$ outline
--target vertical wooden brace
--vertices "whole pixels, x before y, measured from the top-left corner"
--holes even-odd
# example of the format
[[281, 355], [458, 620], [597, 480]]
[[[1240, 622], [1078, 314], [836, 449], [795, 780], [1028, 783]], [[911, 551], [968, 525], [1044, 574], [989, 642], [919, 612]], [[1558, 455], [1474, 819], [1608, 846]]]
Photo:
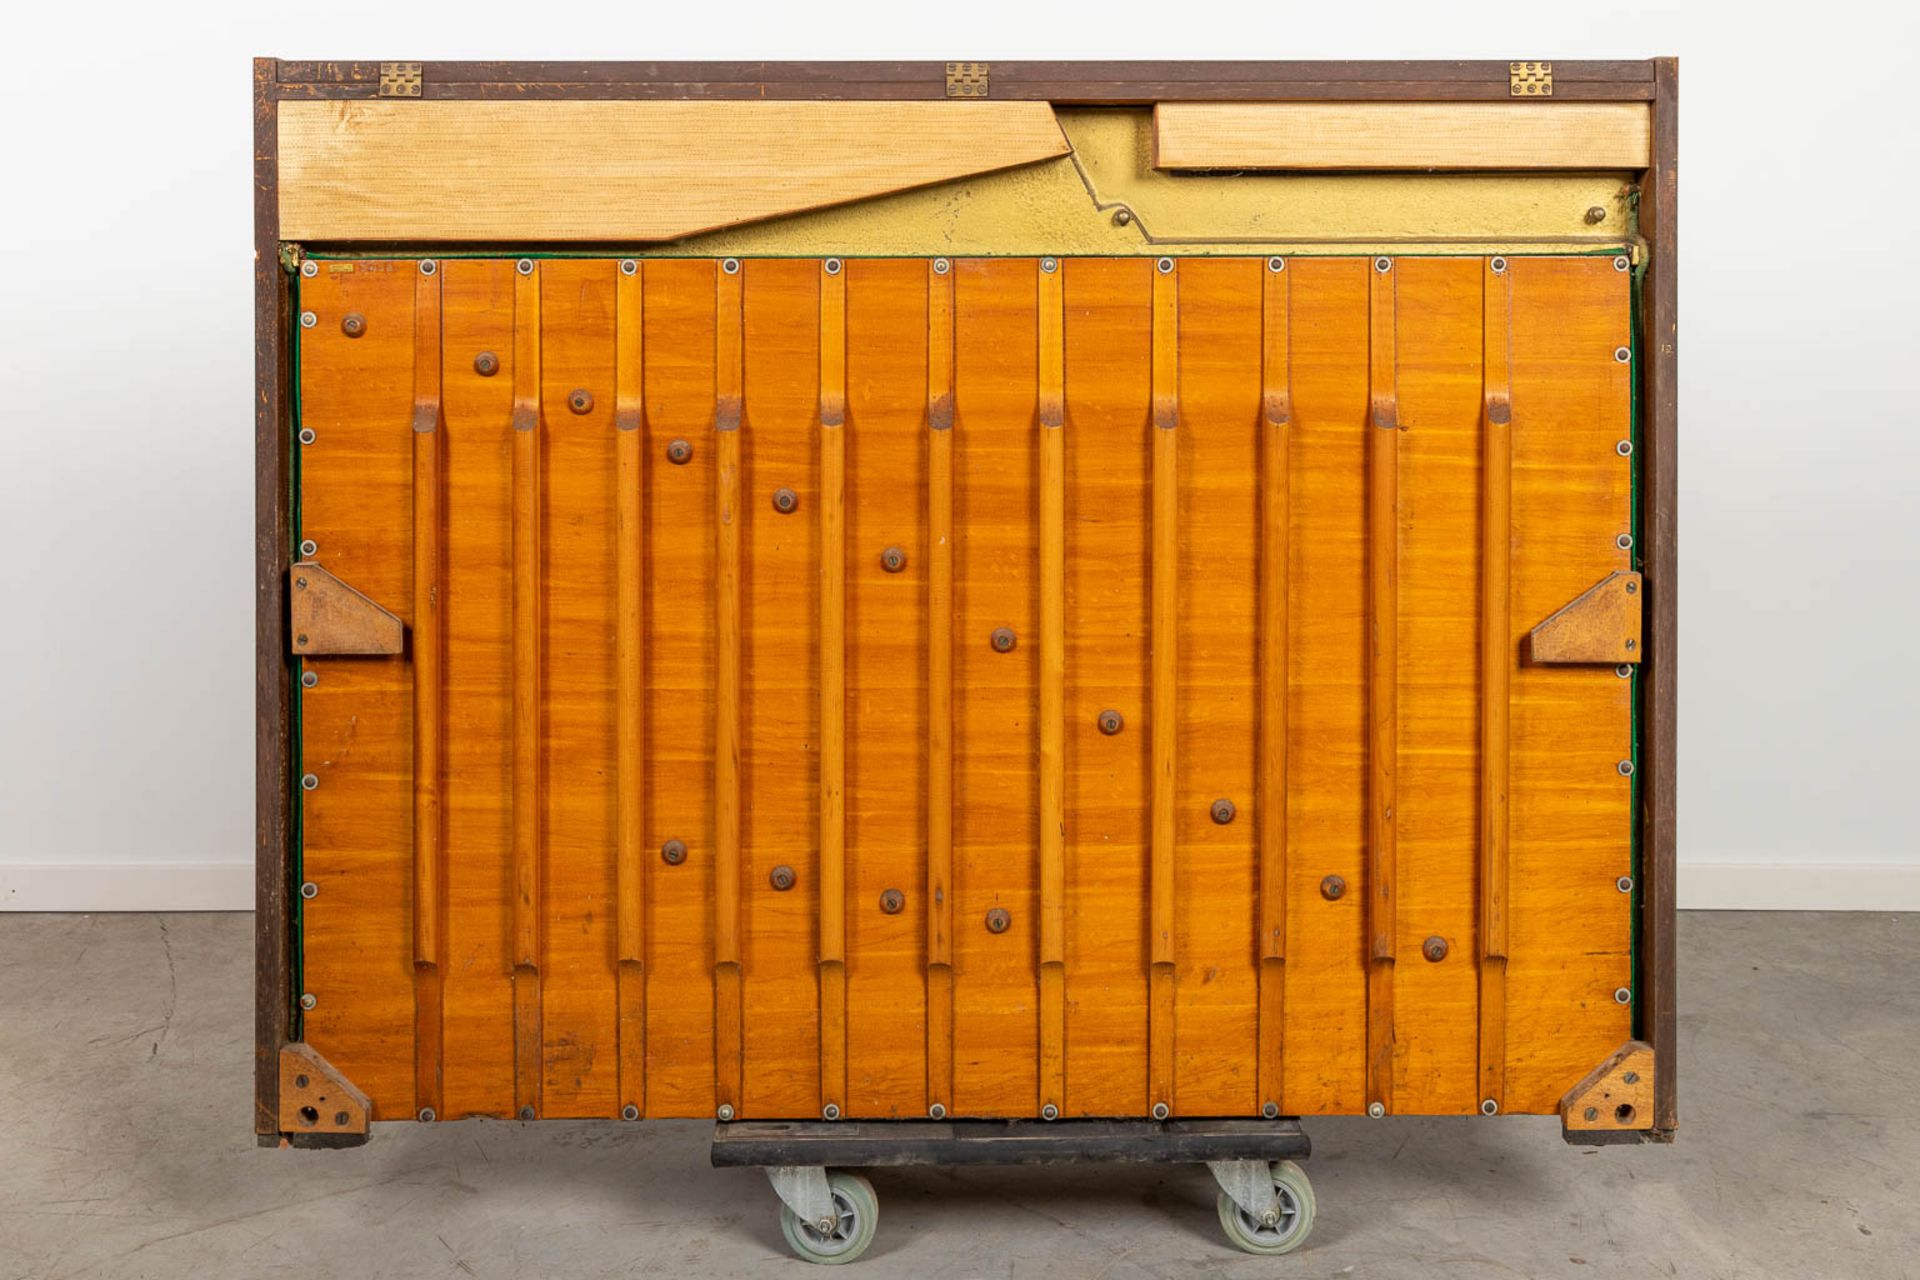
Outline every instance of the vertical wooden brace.
[[715, 712], [714, 813], [715, 849], [714, 942], [716, 1025], [715, 1059], [717, 1104], [736, 1114], [741, 1101], [743, 998], [740, 937], [742, 920], [741, 769], [741, 563], [743, 387], [743, 263], [729, 258], [716, 272], [715, 438], [716, 442]]
[[543, 890], [541, 823], [544, 787], [541, 734], [541, 564], [543, 545], [541, 464], [544, 429], [541, 396], [541, 279], [538, 261], [521, 262], [514, 289], [512, 516], [512, 817], [515, 1104], [521, 1117], [538, 1116], [543, 1075], [541, 897]]
[[1287, 941], [1289, 592], [1290, 588], [1290, 276], [1281, 257], [1267, 262], [1262, 295], [1262, 362], [1258, 656], [1260, 700], [1257, 792], [1259, 925], [1259, 1093], [1264, 1111], [1283, 1112], [1284, 974]]
[[819, 954], [821, 1105], [838, 1109], [845, 1105], [846, 1075], [845, 861], [846, 847], [845, 781], [846, 765], [846, 438], [846, 266], [838, 260], [829, 260], [821, 267], [819, 312], [820, 524], [819, 606], [820, 610], [820, 672], [819, 676], [820, 760], [818, 810], [820, 853]]
[[1505, 1107], [1505, 979], [1508, 949], [1510, 679], [1515, 657], [1511, 613], [1511, 407], [1510, 385], [1512, 276], [1505, 263], [1489, 260], [1483, 273], [1482, 554], [1481, 659], [1481, 795], [1479, 943], [1480, 947], [1478, 1061], [1481, 1107], [1497, 1112]]
[[1037, 276], [1039, 479], [1039, 809], [1039, 1103], [1060, 1113], [1065, 1103], [1065, 678], [1065, 358], [1064, 263], [1050, 257], [1041, 261]]
[[1152, 298], [1150, 636], [1150, 704], [1149, 927], [1150, 937], [1149, 1102], [1159, 1117], [1169, 1114], [1174, 1104], [1175, 847], [1176, 811], [1178, 577], [1179, 573], [1178, 486], [1179, 362], [1177, 268], [1173, 259], [1163, 257], [1156, 265]]
[[1396, 347], [1396, 262], [1383, 256], [1373, 263], [1370, 297], [1370, 353], [1367, 505], [1368, 621], [1368, 805], [1367, 828], [1368, 1032], [1367, 1093], [1369, 1105], [1391, 1112], [1394, 1057], [1393, 984], [1396, 933], [1397, 671], [1399, 521]]
[[442, 920], [447, 895], [443, 846], [442, 774], [444, 671], [443, 580], [444, 410], [442, 392], [442, 277], [436, 262], [419, 263], [415, 291], [414, 393], [412, 414], [413, 472], [413, 950], [415, 1001], [415, 1103], [421, 1116], [438, 1116], [442, 1110], [443, 1046], [442, 1006], [444, 939]]
[[955, 421], [953, 273], [949, 261], [936, 259], [928, 266], [927, 355], [927, 414], [929, 557], [928, 580], [928, 890], [930, 905], [927, 915], [927, 1093], [930, 1106], [950, 1107], [952, 1093], [952, 987], [953, 701], [954, 546], [953, 507], [953, 444]]
[[645, 672], [644, 564], [645, 420], [644, 399], [643, 264], [632, 259], [621, 262], [616, 279], [615, 339], [616, 569], [616, 939], [620, 1104], [636, 1115], [645, 1115], [645, 889], [642, 851], [646, 808], [644, 740]]

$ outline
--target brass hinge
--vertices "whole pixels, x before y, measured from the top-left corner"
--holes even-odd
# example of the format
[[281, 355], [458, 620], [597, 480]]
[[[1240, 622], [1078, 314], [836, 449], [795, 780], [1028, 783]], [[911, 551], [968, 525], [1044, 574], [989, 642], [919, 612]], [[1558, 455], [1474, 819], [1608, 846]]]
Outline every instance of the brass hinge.
[[990, 64], [983, 62], [948, 62], [946, 66], [946, 96], [950, 98], [985, 98], [989, 96], [990, 84]]
[[1552, 62], [1543, 61], [1510, 61], [1510, 96], [1517, 97], [1552, 96], [1553, 92]]
[[422, 64], [418, 62], [381, 62], [377, 96], [384, 98], [418, 98], [422, 96]]

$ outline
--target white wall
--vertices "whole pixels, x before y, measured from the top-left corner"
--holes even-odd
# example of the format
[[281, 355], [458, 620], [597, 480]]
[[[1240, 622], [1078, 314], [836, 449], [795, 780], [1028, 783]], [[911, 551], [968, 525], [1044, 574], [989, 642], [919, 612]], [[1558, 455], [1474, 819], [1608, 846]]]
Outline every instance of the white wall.
[[1894, 61], [1917, 43], [1914, 18], [1896, 5], [1707, 6], [1393, 3], [1326, 7], [1127, 0], [1052, 9], [1040, 3], [822, 5], [760, 0], [705, 4], [267, 3], [200, 6], [33, 6], [10, 21], [0, 287], [0, 907], [245, 906], [250, 900], [252, 785], [250, 55], [328, 58], [1590, 58], [1680, 54], [1682, 67], [1682, 900], [1920, 908], [1920, 660], [1913, 656], [1920, 518], [1908, 495], [1920, 473], [1912, 200], [1916, 114]]

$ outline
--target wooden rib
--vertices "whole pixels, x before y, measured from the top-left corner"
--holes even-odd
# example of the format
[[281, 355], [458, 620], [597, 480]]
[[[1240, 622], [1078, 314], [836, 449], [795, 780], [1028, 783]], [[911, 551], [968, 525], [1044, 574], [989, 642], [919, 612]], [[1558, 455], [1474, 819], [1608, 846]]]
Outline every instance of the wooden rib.
[[820, 767], [819, 790], [820, 887], [819, 913], [821, 1105], [844, 1108], [846, 1096], [846, 970], [845, 966], [846, 834], [845, 791], [846, 759], [846, 487], [845, 464], [846, 368], [846, 277], [844, 263], [836, 272], [821, 271], [819, 322], [820, 509]]
[[740, 934], [742, 913], [741, 776], [741, 437], [743, 424], [743, 263], [737, 271], [716, 270], [715, 442], [716, 454], [716, 655], [714, 827], [716, 856], [714, 914], [716, 1103], [738, 1111], [742, 1098], [743, 1020]]
[[1151, 791], [1150, 808], [1150, 930], [1149, 1105], [1174, 1106], [1174, 922], [1177, 653], [1179, 550], [1178, 517], [1178, 310], [1177, 275], [1155, 269], [1152, 298], [1152, 448], [1150, 728]]
[[1646, 103], [1161, 103], [1155, 109], [1155, 165], [1162, 170], [1638, 170], [1649, 165], [1650, 111]]
[[430, 275], [423, 270], [416, 275], [413, 428], [413, 807], [415, 1019], [415, 1101], [422, 1114], [442, 1112], [443, 1056], [442, 996], [444, 941], [442, 922], [446, 893], [443, 859], [442, 773], [444, 672], [443, 575], [444, 405], [442, 395], [442, 278], [437, 268]]
[[1367, 905], [1369, 977], [1368, 990], [1368, 1100], [1391, 1110], [1394, 1054], [1393, 997], [1396, 921], [1396, 845], [1398, 554], [1398, 439], [1395, 332], [1395, 270], [1373, 270], [1370, 297], [1370, 353], [1367, 510], [1368, 528], [1368, 730]]
[[1510, 670], [1514, 655], [1511, 615], [1511, 406], [1510, 383], [1512, 272], [1493, 273], [1490, 263], [1483, 273], [1483, 396], [1482, 455], [1484, 510], [1482, 531], [1481, 732], [1480, 948], [1478, 1056], [1481, 1100], [1505, 1108], [1505, 985], [1508, 940]]
[[615, 338], [616, 572], [616, 941], [620, 1103], [645, 1113], [645, 910], [642, 848], [645, 816], [643, 559], [645, 423], [644, 399], [643, 264], [635, 261], [633, 272], [616, 276]]
[[538, 1115], [543, 1074], [541, 979], [542, 858], [540, 829], [543, 801], [541, 725], [541, 633], [540, 566], [543, 543], [540, 464], [542, 447], [540, 266], [536, 261], [529, 272], [516, 275], [514, 301], [512, 521], [512, 833], [514, 880], [514, 936], [515, 1108], [523, 1115]]
[[1288, 844], [1288, 659], [1290, 567], [1290, 273], [1268, 268], [1264, 279], [1262, 336], [1261, 535], [1258, 588], [1260, 689], [1257, 815], [1259, 839], [1259, 1093], [1262, 1103], [1284, 1109], [1283, 1066]]
[[928, 890], [931, 904], [927, 916], [927, 1091], [929, 1103], [950, 1109], [952, 1096], [952, 990], [953, 688], [954, 550], [953, 540], [954, 306], [953, 274], [928, 264], [928, 509], [929, 531], [928, 607]]
[[1040, 430], [1039, 516], [1040, 568], [1038, 609], [1039, 647], [1039, 1102], [1064, 1110], [1065, 1085], [1065, 643], [1065, 506], [1064, 263], [1049, 259], [1052, 269], [1038, 271], [1038, 422]]

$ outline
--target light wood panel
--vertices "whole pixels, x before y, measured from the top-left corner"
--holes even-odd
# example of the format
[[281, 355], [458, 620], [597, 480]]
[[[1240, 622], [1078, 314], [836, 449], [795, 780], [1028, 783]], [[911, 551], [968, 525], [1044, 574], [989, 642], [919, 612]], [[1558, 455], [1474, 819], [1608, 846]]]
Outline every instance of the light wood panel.
[[357, 101], [284, 101], [279, 108], [279, 233], [286, 240], [582, 241], [661, 240], [1061, 157], [1070, 149], [1045, 102]]
[[1646, 168], [1650, 153], [1650, 111], [1645, 103], [1162, 103], [1154, 111], [1154, 164], [1162, 170], [1622, 170]]

